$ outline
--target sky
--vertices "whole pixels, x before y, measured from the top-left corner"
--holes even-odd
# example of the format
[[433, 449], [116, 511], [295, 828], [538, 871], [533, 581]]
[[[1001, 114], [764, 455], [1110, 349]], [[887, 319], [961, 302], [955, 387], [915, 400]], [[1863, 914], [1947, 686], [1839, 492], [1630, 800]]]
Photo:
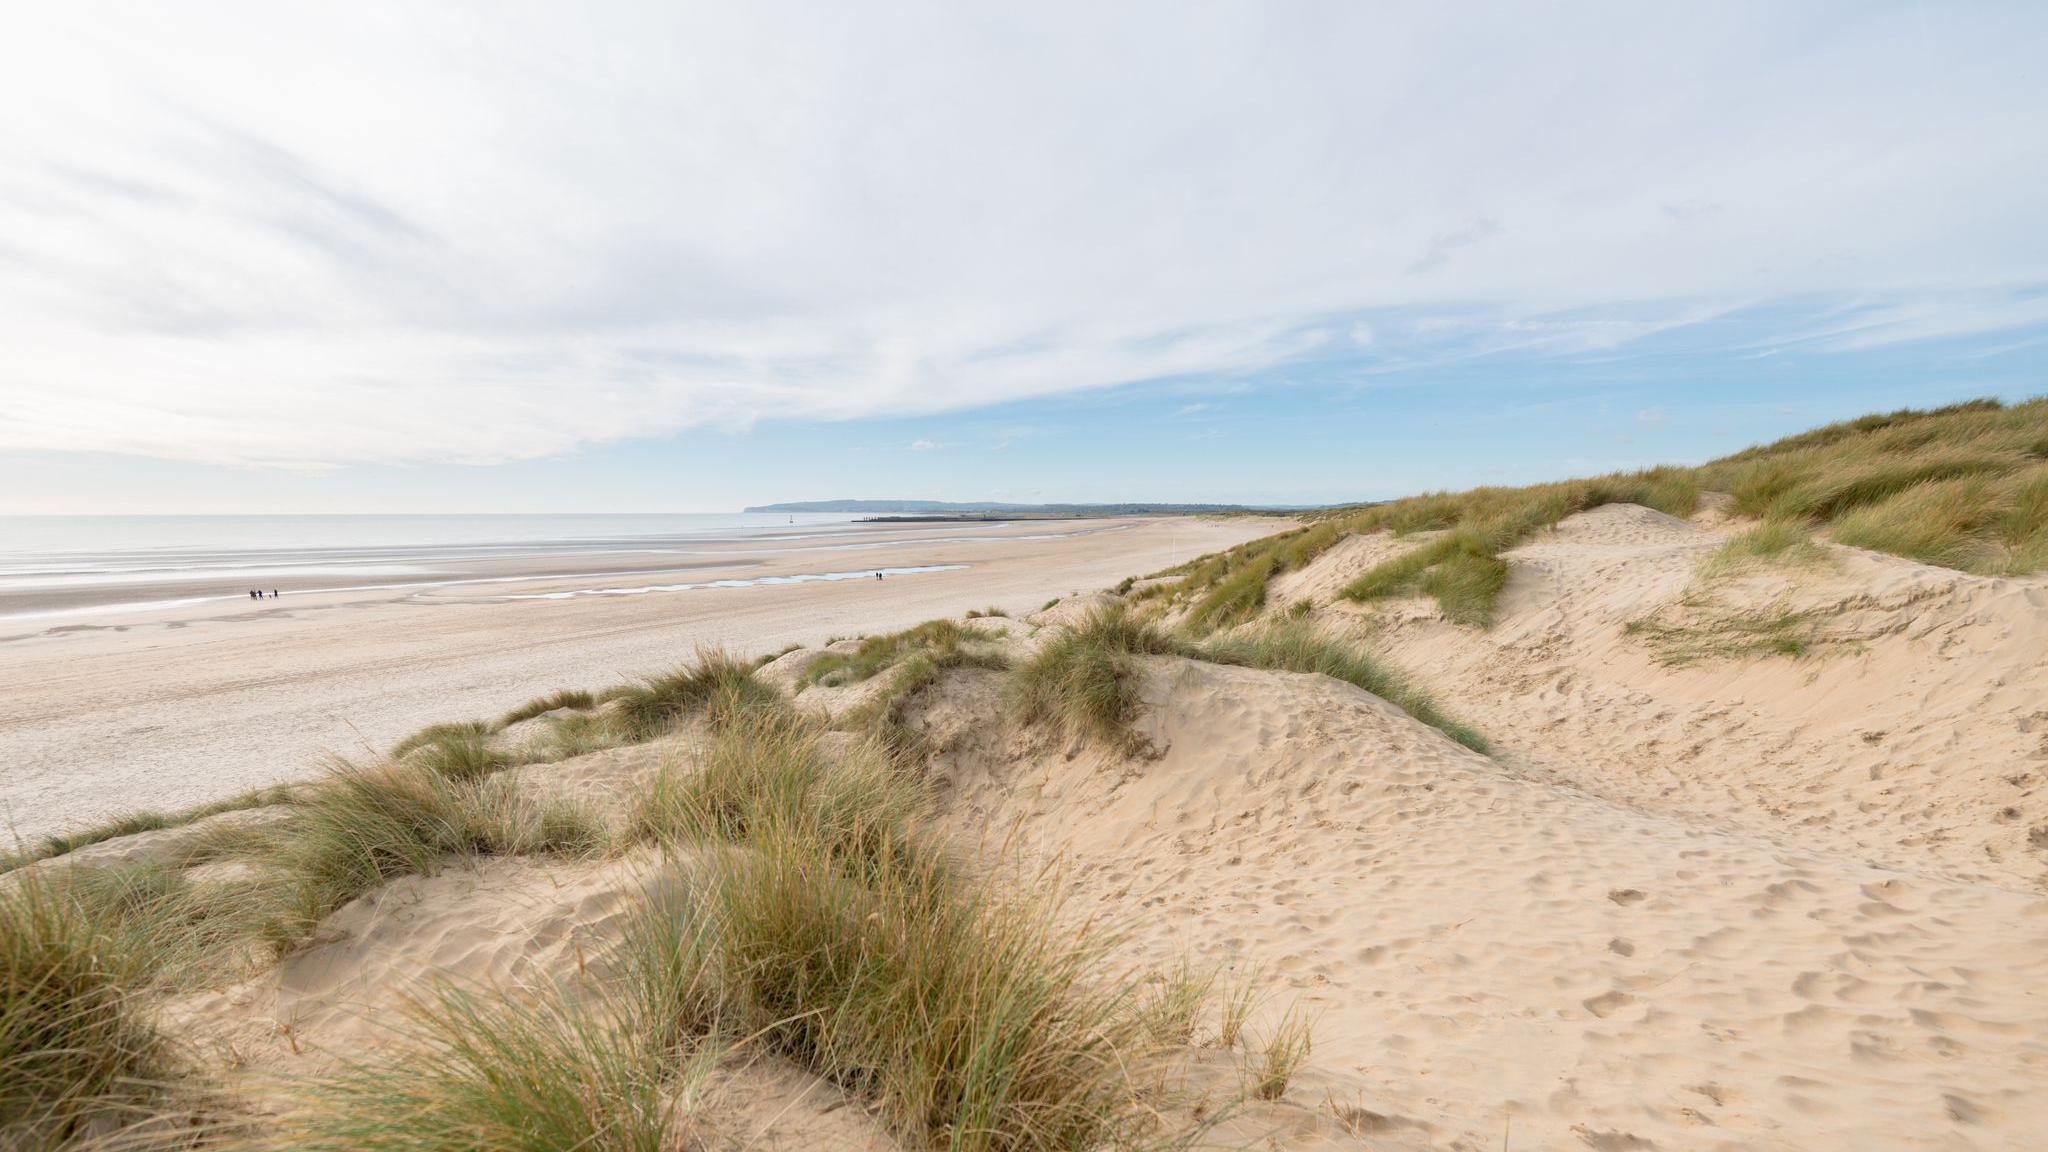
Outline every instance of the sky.
[[1705, 459], [1808, 426], [1868, 411], [2048, 391], [2048, 5], [2026, 3], [1406, 4], [1326, 3], [100, 3], [8, 4], [0, 56], [0, 513], [728, 511], [750, 503], [836, 497], [1324, 503]]

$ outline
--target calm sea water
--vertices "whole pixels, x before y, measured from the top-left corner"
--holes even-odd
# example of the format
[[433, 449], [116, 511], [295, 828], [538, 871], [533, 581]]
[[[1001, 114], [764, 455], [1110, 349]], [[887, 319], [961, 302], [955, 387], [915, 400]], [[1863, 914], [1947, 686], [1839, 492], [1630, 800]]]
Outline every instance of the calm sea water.
[[[757, 585], [850, 580], [956, 570], [960, 565], [866, 566], [852, 557], [906, 538], [1018, 542], [1072, 536], [1069, 526], [994, 536], [968, 523], [908, 528], [857, 524], [850, 514], [564, 514], [552, 515], [171, 516], [0, 517], [0, 624], [53, 626], [82, 617], [101, 625], [164, 610], [241, 602], [252, 589], [279, 589], [285, 597], [457, 586], [487, 589], [505, 599], [565, 600], [588, 596], [641, 595]], [[689, 573], [752, 563], [775, 552], [847, 553], [847, 562], [814, 571], [765, 576], [696, 578]], [[583, 586], [526, 594], [518, 585], [580, 580]]]
[[489, 559], [633, 552], [661, 553], [710, 543], [852, 532], [849, 515], [690, 514], [563, 514], [555, 515], [96, 516], [0, 517], [0, 588], [130, 578], [138, 581], [189, 576], [205, 571], [240, 572], [254, 579], [266, 573], [400, 572]]

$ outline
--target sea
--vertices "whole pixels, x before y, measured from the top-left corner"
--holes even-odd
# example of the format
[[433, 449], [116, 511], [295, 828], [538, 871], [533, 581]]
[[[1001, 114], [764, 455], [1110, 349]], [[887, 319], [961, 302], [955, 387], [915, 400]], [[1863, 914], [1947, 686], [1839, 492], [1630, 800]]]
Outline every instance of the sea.
[[[579, 575], [643, 574], [708, 566], [721, 556], [781, 551], [856, 549], [878, 544], [874, 531], [848, 514], [752, 514], [0, 516], [0, 621], [108, 614], [247, 597], [249, 589], [332, 592], [463, 583], [508, 583]], [[843, 574], [828, 570], [811, 578], [836, 578]]]
[[[252, 599], [251, 590], [274, 591], [285, 597], [472, 585], [504, 600], [558, 600], [910, 575], [956, 570], [962, 565], [886, 566], [857, 561], [854, 554], [912, 541], [965, 543], [1041, 541], [1122, 528], [1065, 521], [993, 531], [985, 522], [875, 523], [847, 513], [681, 514], [0, 516], [0, 621], [17, 638], [50, 627], [117, 626], [121, 617]], [[747, 568], [797, 551], [825, 558], [817, 570], [704, 580], [705, 570]], [[544, 582], [548, 590], [523, 591], [519, 586]]]

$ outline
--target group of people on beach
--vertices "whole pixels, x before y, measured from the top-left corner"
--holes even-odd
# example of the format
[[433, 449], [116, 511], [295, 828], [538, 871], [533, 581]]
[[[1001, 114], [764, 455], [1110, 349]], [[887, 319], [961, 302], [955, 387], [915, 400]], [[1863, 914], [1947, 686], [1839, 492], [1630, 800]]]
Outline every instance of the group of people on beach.
[[[251, 598], [260, 600], [266, 598], [264, 591], [259, 589], [251, 589], [248, 593]], [[269, 591], [267, 598], [277, 598], [280, 594], [275, 588]]]

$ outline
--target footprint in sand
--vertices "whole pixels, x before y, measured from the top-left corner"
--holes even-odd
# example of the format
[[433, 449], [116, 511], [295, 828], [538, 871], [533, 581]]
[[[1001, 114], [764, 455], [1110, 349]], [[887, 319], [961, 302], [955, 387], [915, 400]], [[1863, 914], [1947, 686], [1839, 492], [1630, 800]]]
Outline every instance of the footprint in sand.
[[1617, 991], [1610, 991], [1583, 1001], [1583, 1005], [1596, 1016], [1604, 1019], [1635, 1002], [1635, 998], [1625, 993]]

